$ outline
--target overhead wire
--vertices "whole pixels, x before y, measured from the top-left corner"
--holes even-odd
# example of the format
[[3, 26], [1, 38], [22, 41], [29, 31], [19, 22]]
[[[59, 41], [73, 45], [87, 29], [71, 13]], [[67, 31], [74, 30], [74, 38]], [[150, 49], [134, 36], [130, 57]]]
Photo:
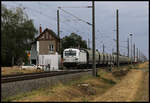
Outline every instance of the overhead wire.
[[[78, 27], [80, 26], [76, 26], [75, 27], [71, 25], [73, 28], [77, 29], [76, 32], [79, 33], [79, 32], [82, 34], [86, 33], [84, 32], [80, 32], [79, 29]], [[73, 22], [75, 20], [70, 19], [70, 22]], [[62, 17], [66, 19], [67, 18], [63, 15]], [[74, 23], [78, 25], [80, 24], [76, 22]], [[81, 26], [84, 28], [86, 26], [79, 25]], [[86, 29], [86, 31], [88, 30], [90, 29]], [[70, 23], [69, 24], [70, 26]], [[80, 27], [80, 28], [81, 28], [82, 27]], [[83, 30], [83, 29], [82, 28], [82, 30]], [[89, 33], [88, 32], [88, 34], [89, 34]], [[83, 35], [83, 37], [84, 37], [84, 36]]]
[[[74, 28], [75, 28], [75, 27], [71, 25], [68, 23], [68, 24]], [[60, 21], [61, 23], [65, 23], [66, 24], [65, 22]], [[68, 21], [67, 19], [66, 21]], [[78, 27], [77, 25], [76, 27]], [[74, 20], [75, 20], [75, 19], [74, 18]], [[70, 21], [71, 21], [71, 20], [70, 19]], [[78, 30], [77, 29], [77, 31], [78, 31]], [[81, 32], [81, 34], [82, 34], [82, 33]]]
[[[68, 12], [60, 7], [58, 8], [61, 9], [65, 12], [66, 12], [71, 15], [78, 19], [80, 22], [81, 19], [77, 17], [69, 12]], [[84, 22], [85, 22], [85, 21], [84, 20]], [[86, 23], [87, 23], [87, 22], [86, 21]]]
[[[103, 40], [105, 38], [106, 39], [110, 39], [108, 37], [103, 34], [105, 33], [100, 33], [99, 31], [96, 33], [99, 33], [101, 35], [100, 38], [103, 38], [102, 40], [100, 39], [101, 41], [100, 42], [102, 43], [106, 41], [107, 40]], [[42, 14], [40, 15], [45, 15], [43, 16], [48, 18], [49, 17], [56, 21], [56, 18], [53, 18], [45, 14], [40, 12], [41, 11], [34, 10], [35, 11], [38, 13]], [[82, 21], [86, 23], [87, 23], [87, 22], [77, 17], [75, 18], [79, 20], [77, 21]], [[27, 7], [31, 9], [33, 8]], [[77, 25], [76, 27], [78, 27]], [[98, 30], [100, 29], [96, 29]], [[61, 7], [61, 9], [62, 9], [62, 8]], [[73, 15], [72, 14], [72, 16], [73, 16]], [[53, 23], [52, 22], [52, 24], [53, 24]], [[75, 27], [74, 26], [74, 28], [75, 28]], [[67, 31], [68, 31], [68, 30], [67, 29]], [[81, 32], [81, 34], [82, 34], [82, 33]], [[88, 32], [88, 34], [89, 34], [89, 33]], [[88, 38], [87, 37], [87, 39], [88, 39]], [[97, 38], [96, 37], [96, 39], [97, 39]]]
[[93, 25], [92, 24], [76, 16], [69, 12], [65, 10], [60, 7], [58, 7], [59, 9], [71, 15], [80, 21], [84, 22], [89, 25]]

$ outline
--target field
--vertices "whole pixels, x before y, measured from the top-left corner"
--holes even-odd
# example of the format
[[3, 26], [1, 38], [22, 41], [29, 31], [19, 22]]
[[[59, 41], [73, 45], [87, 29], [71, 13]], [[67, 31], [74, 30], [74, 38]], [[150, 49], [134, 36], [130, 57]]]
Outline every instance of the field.
[[131, 67], [132, 66], [125, 66], [121, 68], [125, 70], [123, 71], [119, 70], [112, 72], [107, 71], [103, 69], [99, 69], [98, 73], [98, 77], [92, 77], [91, 75], [85, 76], [84, 76], [80, 79], [76, 81], [72, 81], [66, 84], [64, 84], [60, 83], [52, 87], [44, 88], [40, 88], [42, 89], [32, 91], [28, 93], [22, 94], [9, 98], [3, 101], [10, 101], [31, 102], [44, 101], [42, 102], [51, 101], [78, 101], [83, 102], [90, 101], [88, 102], [99, 101], [114, 101], [112, 102], [119, 101], [147, 101], [148, 103], [149, 99], [149, 64], [147, 61], [146, 63], [142, 63]]
[[11, 67], [1, 67], [1, 73], [2, 77], [4, 75], [19, 74], [22, 74], [36, 72], [42, 72], [42, 70], [32, 69], [21, 69], [21, 67], [19, 66], [15, 66]]

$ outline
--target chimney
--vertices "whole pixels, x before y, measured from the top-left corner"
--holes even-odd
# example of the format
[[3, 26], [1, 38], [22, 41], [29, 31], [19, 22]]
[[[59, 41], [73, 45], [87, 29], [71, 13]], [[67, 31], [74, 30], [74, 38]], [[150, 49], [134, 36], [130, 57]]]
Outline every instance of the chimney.
[[40, 28], [39, 29], [41, 35], [42, 32], [42, 28], [40, 23]]

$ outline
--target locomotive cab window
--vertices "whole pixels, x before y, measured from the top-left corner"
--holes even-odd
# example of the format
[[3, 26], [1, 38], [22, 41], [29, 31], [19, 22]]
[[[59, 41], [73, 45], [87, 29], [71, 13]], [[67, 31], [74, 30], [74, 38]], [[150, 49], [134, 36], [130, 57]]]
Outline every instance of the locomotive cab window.
[[65, 51], [65, 56], [76, 56], [76, 51], [70, 51], [72, 50], [69, 51]]

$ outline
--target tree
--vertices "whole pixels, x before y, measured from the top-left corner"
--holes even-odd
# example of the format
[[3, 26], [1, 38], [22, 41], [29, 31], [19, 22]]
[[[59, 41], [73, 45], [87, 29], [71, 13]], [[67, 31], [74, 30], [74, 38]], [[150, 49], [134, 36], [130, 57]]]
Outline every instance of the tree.
[[61, 45], [61, 52], [62, 54], [64, 49], [72, 47], [73, 48], [79, 48], [77, 47], [83, 48], [87, 48], [87, 44], [85, 40], [82, 40], [82, 37], [79, 35], [75, 33], [72, 33], [68, 36], [66, 36], [62, 38], [61, 43], [62, 47]]
[[5, 5], [2, 4], [1, 17], [1, 22], [2, 44], [1, 53], [2, 51], [2, 65], [5, 66], [9, 65], [8, 66], [12, 65], [12, 61], [14, 61], [14, 64], [18, 64], [17, 62], [21, 60], [19, 59], [26, 60], [26, 55], [25, 51], [30, 49], [30, 42], [34, 39], [34, 35], [38, 32], [37, 31], [34, 26], [33, 21], [28, 18], [27, 14], [24, 13], [23, 9], [19, 7], [12, 9], [7, 9]]

